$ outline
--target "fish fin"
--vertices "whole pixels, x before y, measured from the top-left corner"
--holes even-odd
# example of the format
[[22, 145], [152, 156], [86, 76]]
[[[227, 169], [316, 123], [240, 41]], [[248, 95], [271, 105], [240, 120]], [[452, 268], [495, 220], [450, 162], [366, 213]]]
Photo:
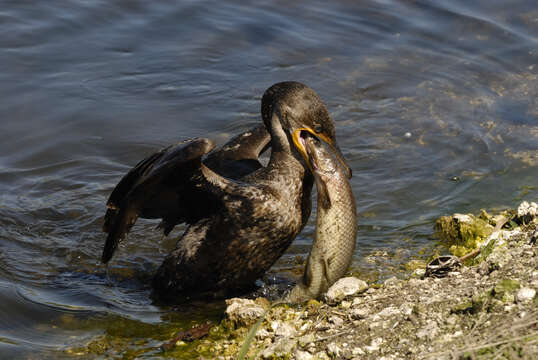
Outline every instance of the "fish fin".
[[333, 284], [330, 283], [329, 274], [329, 262], [328, 260], [324, 255], [322, 259], [323, 271], [323, 276], [325, 280], [325, 285], [323, 288], [323, 292], [325, 292], [327, 291], [329, 286]]
[[313, 277], [311, 268], [309, 265], [310, 259], [310, 255], [305, 266], [305, 270], [302, 279], [303, 284], [308, 288], [309, 288], [312, 282]]
[[318, 195], [317, 200], [318, 198], [318, 206], [320, 206], [325, 210], [329, 209], [331, 206], [331, 201], [329, 193], [327, 189], [326, 183], [322, 181], [317, 181], [316, 183]]

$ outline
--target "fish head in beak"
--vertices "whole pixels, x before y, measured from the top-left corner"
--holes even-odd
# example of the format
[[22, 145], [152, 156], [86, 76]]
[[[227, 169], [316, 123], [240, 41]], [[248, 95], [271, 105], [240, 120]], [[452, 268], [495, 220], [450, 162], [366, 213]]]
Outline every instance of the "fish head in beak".
[[272, 136], [278, 136], [276, 129], [280, 128], [287, 136], [291, 136], [294, 146], [304, 159], [308, 167], [312, 170], [312, 163], [306, 150], [304, 142], [304, 136], [313, 136], [327, 144], [331, 151], [342, 165], [348, 177], [351, 178], [351, 169], [345, 160], [335, 141], [335, 130], [333, 122], [326, 106], [315, 91], [309, 87], [298, 82], [289, 81], [275, 84], [266, 90], [262, 98], [261, 114], [266, 127], [270, 132], [273, 128]]
[[304, 159], [311, 171], [313, 171], [312, 161], [306, 148], [305, 139], [309, 136], [313, 136], [327, 144], [330, 150], [342, 165], [346, 173], [348, 178], [352, 178], [352, 171], [334, 140], [334, 136], [331, 137], [317, 127], [316, 131], [310, 127], [301, 127], [292, 131], [292, 139], [294, 145]]

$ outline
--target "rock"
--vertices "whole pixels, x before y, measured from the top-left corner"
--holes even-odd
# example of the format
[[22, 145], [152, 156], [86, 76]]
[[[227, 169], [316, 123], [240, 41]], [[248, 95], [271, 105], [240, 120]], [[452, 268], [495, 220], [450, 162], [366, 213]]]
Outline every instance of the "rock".
[[330, 359], [328, 355], [325, 351], [321, 351], [315, 354], [315, 359], [324, 360], [328, 360]]
[[272, 335], [270, 332], [263, 328], [260, 328], [256, 333], [256, 338], [259, 339], [263, 339], [267, 338], [272, 337], [273, 333]]
[[261, 357], [265, 359], [271, 359], [281, 357], [281, 358], [290, 357], [296, 348], [296, 341], [292, 339], [284, 338], [280, 338], [274, 343], [270, 346], [262, 351]]
[[342, 350], [339, 346], [339, 345], [333, 342], [334, 343], [329, 343], [327, 346], [327, 352], [329, 356], [335, 358], [339, 358], [341, 354]]
[[516, 299], [518, 303], [525, 303], [529, 302], [533, 300], [536, 294], [536, 290], [528, 287], [524, 287], [520, 289], [519, 290], [516, 295]]
[[366, 346], [365, 347], [366, 351], [370, 353], [374, 352], [379, 351], [381, 344], [384, 342], [382, 338], [377, 338], [372, 340], [370, 345]]
[[389, 306], [380, 311], [377, 315], [381, 317], [391, 317], [402, 314], [401, 313], [400, 310], [392, 306]]
[[426, 271], [426, 269], [420, 268], [416, 269], [412, 272], [413, 276], [420, 278], [424, 276]]
[[397, 286], [399, 284], [400, 280], [394, 276], [385, 280], [384, 283], [385, 286]]
[[418, 330], [416, 334], [417, 338], [422, 339], [427, 339], [432, 340], [437, 335], [439, 331], [439, 327], [435, 321], [430, 321], [422, 328]]
[[297, 332], [293, 325], [290, 324], [285, 322], [279, 321], [275, 321], [271, 322], [271, 328], [273, 329], [275, 336], [280, 337], [286, 337], [290, 338], [296, 336]]
[[350, 312], [352, 318], [357, 320], [366, 318], [368, 315], [369, 314], [369, 310], [366, 308], [354, 308], [356, 309], [352, 309]]
[[314, 334], [310, 333], [308, 333], [298, 338], [298, 342], [301, 347], [304, 347], [314, 342], [315, 341], [315, 337]]
[[413, 304], [409, 303], [404, 303], [400, 306], [399, 311], [405, 316], [410, 316], [413, 310]]
[[265, 309], [260, 305], [254, 301], [249, 299], [234, 298], [226, 300], [227, 307], [225, 312], [228, 319], [236, 326], [249, 326], [257, 321], [258, 318], [264, 315]]
[[514, 302], [515, 298], [514, 294], [519, 290], [520, 286], [519, 282], [515, 280], [509, 279], [503, 279], [496, 284], [493, 290], [493, 296], [497, 299], [502, 301], [507, 304]]
[[527, 201], [523, 201], [518, 207], [517, 211], [518, 217], [522, 218], [528, 216], [532, 217], [537, 215], [538, 211], [538, 204], [534, 202], [528, 203]]
[[489, 264], [490, 269], [500, 268], [504, 268], [512, 259], [512, 256], [508, 253], [501, 251], [496, 248], [491, 254], [486, 257], [486, 259]]
[[348, 277], [340, 279], [335, 283], [331, 286], [325, 295], [326, 300], [329, 302], [338, 302], [342, 300], [346, 297], [356, 295], [368, 289], [368, 286], [366, 282], [357, 278], [353, 277]]
[[329, 322], [333, 324], [337, 327], [340, 327], [344, 322], [344, 321], [341, 317], [333, 315], [334, 316], [330, 316], [328, 320], [329, 320]]
[[308, 352], [306, 351], [297, 350], [295, 353], [295, 359], [298, 360], [309, 360], [314, 359], [314, 356]]
[[435, 236], [445, 241], [450, 247], [450, 252], [454, 255], [459, 257], [475, 249], [486, 240], [489, 235], [493, 232], [494, 227], [485, 220], [478, 218], [471, 214], [455, 214], [451, 216], [443, 216], [436, 221], [434, 228]]

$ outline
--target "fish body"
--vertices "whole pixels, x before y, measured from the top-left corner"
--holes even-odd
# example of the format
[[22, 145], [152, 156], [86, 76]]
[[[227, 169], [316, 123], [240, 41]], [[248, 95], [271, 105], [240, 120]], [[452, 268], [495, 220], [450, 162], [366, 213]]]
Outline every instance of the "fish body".
[[315, 239], [308, 257], [303, 276], [287, 297], [286, 302], [300, 302], [319, 297], [333, 284], [345, 274], [350, 265], [354, 251], [357, 231], [357, 218], [354, 198], [346, 171], [335, 157], [322, 143], [313, 137], [308, 137], [303, 140], [310, 157], [318, 194], [317, 201], [317, 218]]

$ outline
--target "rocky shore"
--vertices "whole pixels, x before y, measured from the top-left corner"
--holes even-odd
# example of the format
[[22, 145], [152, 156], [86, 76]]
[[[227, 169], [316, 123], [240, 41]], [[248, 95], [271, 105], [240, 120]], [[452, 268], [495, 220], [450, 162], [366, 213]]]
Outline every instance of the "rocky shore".
[[219, 305], [220, 321], [208, 323], [204, 320], [179, 331], [173, 322], [145, 329], [138, 323], [131, 324], [126, 320], [118, 321], [108, 333], [94, 337], [86, 345], [66, 348], [64, 354], [71, 358], [114, 358], [133, 359], [141, 357], [171, 359], [395, 359], [538, 359], [538, 244], [538, 204], [523, 202], [518, 208], [491, 215], [484, 211], [479, 214], [456, 214], [439, 218], [434, 227], [435, 236], [451, 256], [432, 258], [431, 264], [411, 259], [412, 274], [403, 279], [392, 278], [368, 284], [364, 281], [353, 277], [343, 278], [333, 285], [320, 301], [312, 300], [303, 304], [272, 304], [265, 297], [227, 299], [225, 312]]
[[[480, 215], [457, 214], [439, 219], [435, 227], [437, 235], [464, 264], [457, 263], [439, 273], [429, 271], [433, 276], [425, 276], [426, 269], [417, 269], [409, 279], [390, 278], [380, 285], [369, 285], [356, 278], [345, 278], [338, 281], [320, 301], [313, 300], [301, 305], [280, 304], [271, 306], [267, 299], [231, 299], [227, 301], [226, 319], [211, 328], [208, 336], [197, 341], [196, 349], [200, 359], [237, 359], [249, 333], [253, 335], [245, 358], [268, 359], [433, 359], [525, 359], [538, 358], [538, 304], [536, 293], [538, 286], [538, 267], [536, 238], [538, 221], [536, 204], [523, 202], [517, 210], [489, 216], [484, 210]], [[182, 340], [176, 345], [181, 348]]]

